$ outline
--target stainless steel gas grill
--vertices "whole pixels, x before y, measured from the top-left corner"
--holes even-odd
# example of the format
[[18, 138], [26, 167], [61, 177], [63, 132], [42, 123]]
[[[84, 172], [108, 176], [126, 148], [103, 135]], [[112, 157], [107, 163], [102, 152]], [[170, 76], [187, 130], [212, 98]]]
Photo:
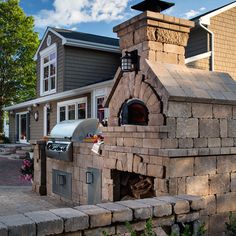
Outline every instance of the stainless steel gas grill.
[[48, 157], [60, 160], [67, 161], [72, 161], [73, 159], [73, 142], [82, 142], [84, 138], [85, 138], [96, 133], [98, 125], [98, 119], [94, 119], [90, 118], [92, 119], [77, 120], [71, 121], [64, 121], [55, 125], [51, 132], [50, 139], [47, 143], [46, 149], [46, 153]]

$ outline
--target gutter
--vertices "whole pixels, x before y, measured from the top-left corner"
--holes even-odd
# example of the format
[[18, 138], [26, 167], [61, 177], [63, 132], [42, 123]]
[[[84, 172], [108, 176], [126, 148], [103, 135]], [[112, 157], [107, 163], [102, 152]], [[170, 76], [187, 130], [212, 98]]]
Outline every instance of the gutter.
[[198, 22], [199, 26], [206, 31], [211, 35], [211, 71], [214, 71], [214, 33], [208, 29], [208, 28], [203, 25], [203, 20], [201, 17]]

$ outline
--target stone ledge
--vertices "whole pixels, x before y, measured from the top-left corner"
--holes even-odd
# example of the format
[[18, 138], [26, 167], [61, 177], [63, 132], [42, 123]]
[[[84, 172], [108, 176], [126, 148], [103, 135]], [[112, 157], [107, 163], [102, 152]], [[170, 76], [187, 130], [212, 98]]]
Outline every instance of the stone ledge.
[[116, 235], [118, 231], [125, 227], [123, 222], [128, 221], [133, 225], [135, 225], [141, 230], [143, 230], [145, 226], [145, 220], [151, 217], [155, 226], [155, 227], [164, 226], [171, 226], [179, 222], [191, 222], [199, 219], [199, 209], [203, 209], [201, 197], [186, 195], [182, 195], [178, 196], [171, 196], [122, 201], [113, 203], [103, 203], [95, 205], [86, 205], [73, 208], [62, 208], [45, 211], [30, 212], [28, 213], [2, 217], [0, 217], [0, 235], [4, 236], [11, 235], [47, 235], [51, 234], [60, 236], [63, 231], [65, 235], [72, 235], [68, 232], [74, 232], [79, 234], [77, 235], [86, 235], [95, 236], [101, 233], [105, 230], [111, 234], [109, 235]]

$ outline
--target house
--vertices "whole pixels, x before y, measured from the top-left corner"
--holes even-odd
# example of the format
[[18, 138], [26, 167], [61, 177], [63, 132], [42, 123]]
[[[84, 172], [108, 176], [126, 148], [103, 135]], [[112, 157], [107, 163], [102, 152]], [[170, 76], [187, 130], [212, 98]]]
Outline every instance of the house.
[[207, 70], [227, 72], [236, 80], [236, 47], [235, 43], [236, 39], [236, 1], [201, 15], [197, 17], [192, 19], [195, 23], [195, 27], [191, 31], [189, 40], [188, 45], [186, 49], [186, 61], [187, 66]]
[[15, 142], [26, 143], [30, 140], [37, 140], [50, 133], [50, 131], [56, 123], [66, 120], [82, 119], [92, 117], [97, 117], [100, 121], [107, 116], [107, 111], [102, 107], [102, 103], [112, 84], [112, 80], [120, 62], [120, 54], [119, 43], [117, 39], [60, 29], [52, 28], [48, 27], [35, 54], [35, 58], [37, 65], [37, 96], [35, 99], [4, 108], [9, 112], [9, 121], [10, 125], [9, 132], [10, 141]]

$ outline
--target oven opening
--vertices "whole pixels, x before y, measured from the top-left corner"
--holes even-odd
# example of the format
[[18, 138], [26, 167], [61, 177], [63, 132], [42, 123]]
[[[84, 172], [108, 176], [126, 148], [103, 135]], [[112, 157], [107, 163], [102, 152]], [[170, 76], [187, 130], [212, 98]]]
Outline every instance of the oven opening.
[[145, 176], [139, 174], [127, 172], [120, 171], [116, 170], [112, 170], [111, 174], [113, 181], [113, 200], [116, 201], [124, 200], [141, 199], [146, 198], [155, 197], [154, 184], [154, 179], [153, 177]]
[[122, 107], [120, 121], [121, 119], [121, 125], [129, 124], [132, 125], [148, 125], [148, 115], [149, 113], [147, 108], [143, 102], [139, 100], [135, 99], [129, 101], [124, 104], [123, 105]]

